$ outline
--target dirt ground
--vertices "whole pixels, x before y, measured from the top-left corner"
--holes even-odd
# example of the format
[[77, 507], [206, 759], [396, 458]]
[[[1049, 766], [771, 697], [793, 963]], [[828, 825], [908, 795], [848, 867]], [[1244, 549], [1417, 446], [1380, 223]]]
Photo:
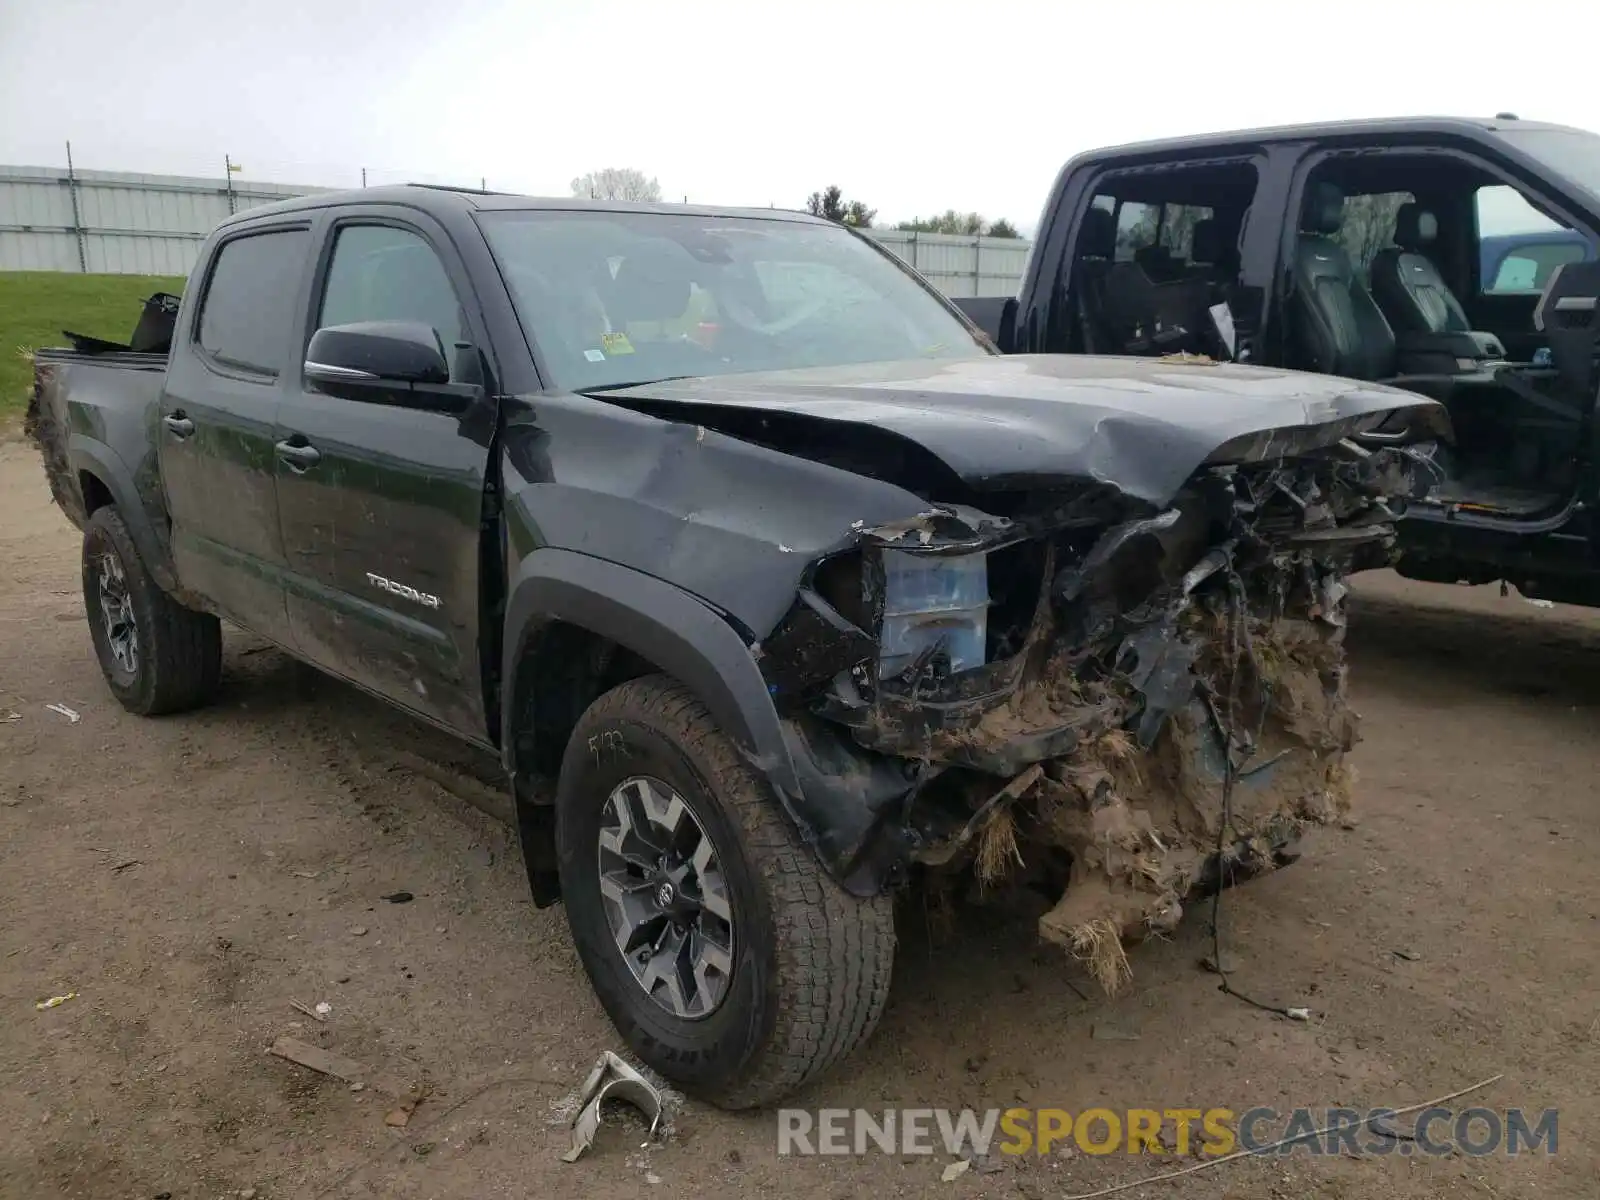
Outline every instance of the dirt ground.
[[[778, 1158], [772, 1115], [731, 1116], [688, 1102], [663, 1145], [609, 1126], [589, 1158], [565, 1166], [561, 1106], [602, 1049], [620, 1047], [579, 968], [560, 909], [533, 909], [489, 762], [241, 634], [228, 637], [224, 697], [203, 713], [148, 722], [123, 713], [101, 683], [82, 614], [76, 534], [51, 504], [34, 454], [16, 442], [0, 449], [0, 1197], [28, 1197], [431, 1197], [699, 1195], [1071, 1197], [1195, 1161], [1062, 1155], [1012, 1160], [941, 1183], [946, 1157]], [[1503, 1080], [1462, 1103], [1561, 1109], [1556, 1157], [1251, 1159], [1120, 1195], [1255, 1198], [1590, 1196], [1600, 1187], [1600, 800], [1600, 613], [1540, 608], [1493, 591], [1420, 587], [1380, 574], [1359, 580], [1353, 628], [1354, 694], [1364, 717], [1354, 829], [1321, 833], [1298, 865], [1228, 894], [1225, 917], [1241, 990], [1314, 1011], [1312, 1023], [1289, 1022], [1224, 995], [1196, 963], [1210, 945], [1198, 907], [1173, 937], [1135, 950], [1131, 991], [1106, 1003], [1058, 951], [1037, 945], [1032, 916], [967, 908], [943, 931], [908, 903], [890, 1011], [867, 1049], [794, 1103], [807, 1107], [1253, 1107], [1409, 1105], [1503, 1072]], [[405, 1129], [386, 1126], [384, 1096], [312, 1074], [264, 1053], [285, 1033], [431, 1085]], [[324, 1023], [299, 1013], [290, 1002], [332, 1005]], [[75, 991], [77, 998], [40, 1012], [36, 1000]], [[77, 724], [44, 707], [53, 702], [82, 714]]]

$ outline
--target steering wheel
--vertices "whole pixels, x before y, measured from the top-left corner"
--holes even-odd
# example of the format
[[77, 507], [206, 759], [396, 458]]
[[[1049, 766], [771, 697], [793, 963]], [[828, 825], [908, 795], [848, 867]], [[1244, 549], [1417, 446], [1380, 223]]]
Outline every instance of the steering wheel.
[[719, 298], [720, 305], [738, 325], [768, 336], [774, 336], [788, 332], [816, 316], [827, 304], [826, 298], [814, 299], [804, 304], [777, 320], [765, 322], [759, 318], [734, 295], [726, 295]]

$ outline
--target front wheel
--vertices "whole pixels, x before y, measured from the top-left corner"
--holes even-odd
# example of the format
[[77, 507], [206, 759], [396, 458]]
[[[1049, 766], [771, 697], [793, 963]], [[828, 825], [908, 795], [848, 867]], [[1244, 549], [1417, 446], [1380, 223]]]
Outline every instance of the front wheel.
[[197, 707], [212, 698], [221, 679], [221, 624], [215, 616], [187, 609], [159, 588], [146, 570], [123, 519], [113, 506], [96, 509], [85, 522], [82, 556], [82, 579], [85, 608], [97, 657], [110, 689], [126, 710], [143, 715], [160, 715]]
[[886, 1004], [895, 942], [891, 897], [852, 898], [827, 876], [736, 748], [690, 691], [662, 675], [624, 683], [595, 702], [580, 720], [566, 749], [557, 797], [557, 841], [563, 898], [576, 947], [602, 1004], [626, 1042], [645, 1063], [697, 1096], [730, 1110], [770, 1104], [818, 1075], [869, 1037]]

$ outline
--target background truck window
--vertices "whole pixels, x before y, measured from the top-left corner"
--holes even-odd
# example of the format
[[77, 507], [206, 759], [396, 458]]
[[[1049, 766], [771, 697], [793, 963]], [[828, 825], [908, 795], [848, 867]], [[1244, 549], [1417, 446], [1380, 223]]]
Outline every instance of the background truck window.
[[1131, 201], [1123, 201], [1117, 211], [1115, 258], [1120, 261], [1132, 260], [1139, 250], [1158, 245], [1169, 251], [1176, 260], [1188, 261], [1192, 250], [1192, 236], [1195, 225], [1214, 216], [1213, 209], [1202, 205]]
[[287, 348], [296, 297], [311, 238], [307, 230], [282, 230], [244, 236], [223, 243], [212, 270], [203, 300], [197, 340], [204, 353], [220, 363], [274, 376]]
[[1168, 249], [1179, 260], [1187, 261], [1191, 258], [1193, 230], [1200, 221], [1212, 219], [1214, 215], [1212, 208], [1191, 204], [1168, 204], [1163, 206], [1159, 244]]
[[1140, 250], [1155, 246], [1165, 249], [1175, 261], [1188, 261], [1192, 253], [1193, 232], [1196, 225], [1215, 216], [1215, 209], [1206, 205], [1133, 200], [1117, 201], [1113, 196], [1102, 194], [1093, 200], [1093, 206], [1116, 213], [1115, 259], [1122, 262], [1134, 259]]
[[1482, 291], [1487, 294], [1540, 293], [1557, 265], [1582, 261], [1595, 256], [1585, 237], [1540, 212], [1515, 188], [1508, 185], [1493, 185], [1477, 189], [1474, 199], [1480, 250], [1480, 275]]
[[1154, 244], [1160, 227], [1160, 205], [1136, 201], [1124, 201], [1118, 207], [1116, 225], [1115, 260], [1125, 261], [1132, 260], [1137, 250]]
[[1586, 256], [1583, 247], [1575, 244], [1531, 241], [1521, 244], [1504, 254], [1498, 261], [1494, 275], [1486, 290], [1491, 293], [1541, 292], [1557, 265], [1582, 261]]
[[1402, 206], [1416, 199], [1410, 191], [1349, 195], [1345, 196], [1341, 226], [1337, 239], [1348, 255], [1358, 277], [1364, 285], [1370, 285], [1370, 270], [1372, 262], [1379, 252], [1393, 245], [1398, 213]]

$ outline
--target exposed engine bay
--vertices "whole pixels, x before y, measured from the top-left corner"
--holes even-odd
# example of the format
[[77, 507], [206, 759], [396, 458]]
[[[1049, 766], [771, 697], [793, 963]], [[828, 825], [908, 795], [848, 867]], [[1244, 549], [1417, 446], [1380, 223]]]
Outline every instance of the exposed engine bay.
[[834, 804], [828, 827], [847, 887], [873, 890], [919, 868], [937, 876], [972, 870], [983, 887], [1026, 877], [1061, 897], [1038, 922], [1042, 938], [1067, 948], [1113, 994], [1130, 978], [1124, 943], [1175, 927], [1189, 896], [1289, 862], [1303, 828], [1338, 820], [1351, 804], [1346, 754], [1357, 741], [1357, 718], [1345, 699], [1345, 575], [1386, 562], [1420, 448], [1367, 449], [1351, 438], [1315, 445], [1281, 441], [1219, 450], [1159, 509], [1102, 485], [1016, 497], [1004, 515], [939, 505], [913, 520], [861, 531], [857, 549], [817, 563], [789, 616], [758, 649], [809, 804]]

